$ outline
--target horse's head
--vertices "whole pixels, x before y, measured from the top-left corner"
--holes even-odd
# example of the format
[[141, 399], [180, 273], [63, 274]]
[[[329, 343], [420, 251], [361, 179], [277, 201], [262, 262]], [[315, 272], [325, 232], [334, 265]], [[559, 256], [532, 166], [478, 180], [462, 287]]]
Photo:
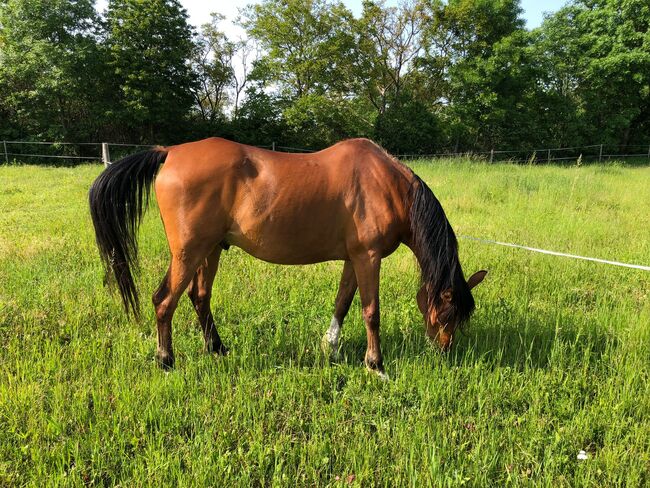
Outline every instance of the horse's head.
[[[417, 301], [419, 309], [423, 315], [426, 327], [426, 334], [432, 342], [437, 342], [443, 351], [447, 351], [452, 345], [454, 333], [460, 324], [454, 299], [454, 291], [450, 288], [442, 292], [439, 300], [430, 300], [427, 293], [426, 287], [424, 284], [417, 293]], [[467, 280], [467, 284], [470, 290], [480, 283], [488, 272], [483, 270], [475, 273]]]

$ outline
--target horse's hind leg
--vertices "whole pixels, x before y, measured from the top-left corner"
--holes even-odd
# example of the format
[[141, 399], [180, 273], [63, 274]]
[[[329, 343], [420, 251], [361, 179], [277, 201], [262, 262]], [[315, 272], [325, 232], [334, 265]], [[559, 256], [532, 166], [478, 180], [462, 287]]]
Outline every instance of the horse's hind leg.
[[155, 309], [157, 324], [158, 343], [156, 356], [160, 365], [165, 368], [172, 368], [174, 364], [174, 357], [172, 343], [172, 318], [180, 298], [183, 293], [187, 288], [200, 263], [208, 252], [203, 245], [186, 245], [177, 249], [171, 246], [172, 252], [171, 263], [165, 277], [157, 290], [153, 295], [152, 299]]
[[357, 279], [351, 261], [345, 261], [338, 291], [335, 302], [335, 310], [329, 328], [323, 338], [322, 343], [323, 350], [330, 353], [335, 359], [338, 355], [340, 332], [344, 319], [348, 312], [357, 288]]
[[210, 307], [210, 303], [212, 287], [218, 267], [221, 251], [221, 247], [217, 246], [208, 256], [200, 266], [196, 272], [188, 288], [188, 293], [198, 317], [199, 323], [205, 343], [205, 348], [207, 352], [212, 352], [223, 355], [227, 354], [228, 351], [222, 342], [215, 325], [213, 316]]

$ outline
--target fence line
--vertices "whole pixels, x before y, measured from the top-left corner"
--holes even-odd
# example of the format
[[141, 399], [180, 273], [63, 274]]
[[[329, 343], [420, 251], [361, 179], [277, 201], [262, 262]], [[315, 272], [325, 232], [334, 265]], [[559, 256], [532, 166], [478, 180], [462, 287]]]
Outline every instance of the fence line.
[[[409, 153], [395, 154], [397, 158], [405, 160], [422, 159], [434, 159], [454, 157], [477, 158], [490, 162], [535, 163], [544, 163], [561, 162], [580, 159], [602, 162], [604, 160], [634, 158], [650, 159], [650, 145], [626, 145], [630, 152], [621, 152], [619, 146], [608, 146], [604, 144], [576, 146], [530, 150], [507, 150], [493, 149], [489, 151], [452, 151], [423, 154]], [[5, 140], [0, 147], [2, 151], [0, 162], [10, 163], [10, 159], [29, 163], [52, 159], [60, 160], [98, 162], [109, 163], [112, 159], [117, 160], [129, 154], [131, 149], [150, 148], [155, 145], [118, 143], [99, 143], [85, 142], [81, 143], [33, 141], [15, 141]], [[316, 150], [300, 147], [278, 145], [275, 141], [270, 144], [257, 146], [264, 149], [309, 153]], [[27, 147], [27, 152], [19, 152], [21, 147]], [[37, 147], [48, 148], [43, 151], [35, 149]]]

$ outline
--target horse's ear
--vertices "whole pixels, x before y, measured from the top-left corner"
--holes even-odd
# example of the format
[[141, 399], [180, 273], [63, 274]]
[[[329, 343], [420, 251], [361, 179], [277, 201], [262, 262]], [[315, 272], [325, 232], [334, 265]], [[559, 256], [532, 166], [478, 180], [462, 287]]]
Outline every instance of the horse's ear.
[[416, 298], [419, 310], [420, 310], [423, 315], [425, 315], [427, 311], [427, 293], [424, 285], [422, 285], [422, 286], [418, 292]]
[[470, 290], [483, 281], [488, 272], [486, 270], [482, 270], [473, 274], [467, 281], [468, 287], [469, 285]]

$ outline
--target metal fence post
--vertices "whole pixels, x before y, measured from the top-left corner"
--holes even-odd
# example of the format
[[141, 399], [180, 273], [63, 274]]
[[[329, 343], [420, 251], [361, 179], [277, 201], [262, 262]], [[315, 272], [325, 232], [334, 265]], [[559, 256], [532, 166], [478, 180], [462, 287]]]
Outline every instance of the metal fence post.
[[108, 143], [102, 143], [102, 161], [105, 167], [107, 167], [110, 163], [111, 165], [109, 147]]
[[[9, 164], [8, 153], [7, 148], [6, 141], [3, 140], [4, 153], [5, 159], [6, 164]], [[650, 150], [649, 153], [650, 155]]]
[[599, 159], [599, 164], [602, 160], [603, 148], [603, 144], [600, 144]]

